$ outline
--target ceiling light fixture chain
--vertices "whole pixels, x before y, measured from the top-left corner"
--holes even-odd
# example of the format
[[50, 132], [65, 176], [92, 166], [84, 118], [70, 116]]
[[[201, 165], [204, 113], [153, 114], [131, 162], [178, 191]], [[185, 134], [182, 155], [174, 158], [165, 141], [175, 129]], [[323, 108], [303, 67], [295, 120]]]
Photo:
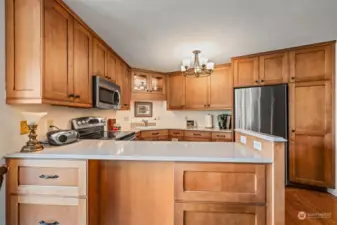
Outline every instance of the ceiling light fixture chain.
[[189, 59], [187, 59], [183, 60], [181, 67], [181, 71], [184, 76], [195, 76], [193, 77], [207, 76], [211, 75], [214, 69], [214, 63], [212, 62], [208, 62], [208, 59], [200, 58], [200, 55], [201, 51], [199, 50], [195, 50], [193, 51], [194, 57], [194, 61], [192, 69], [191, 66], [190, 68], [191, 63]]

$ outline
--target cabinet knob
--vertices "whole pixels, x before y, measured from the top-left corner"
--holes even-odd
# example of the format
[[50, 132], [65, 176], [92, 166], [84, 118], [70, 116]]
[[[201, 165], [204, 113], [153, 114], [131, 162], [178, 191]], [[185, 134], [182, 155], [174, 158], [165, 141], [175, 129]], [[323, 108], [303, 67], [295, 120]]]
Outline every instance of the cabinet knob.
[[74, 98], [76, 99], [80, 99], [80, 95], [75, 95]]
[[128, 106], [128, 104], [123, 104], [124, 106]]
[[59, 225], [59, 222], [56, 221], [51, 223], [48, 223], [44, 221], [40, 221], [39, 224], [42, 225]]
[[74, 94], [70, 94], [69, 93], [68, 98], [74, 98]]
[[292, 129], [293, 134], [295, 131], [295, 129]]
[[294, 78], [296, 77], [291, 77], [292, 80], [296, 79]]
[[262, 84], [264, 81], [265, 80], [261, 80]]

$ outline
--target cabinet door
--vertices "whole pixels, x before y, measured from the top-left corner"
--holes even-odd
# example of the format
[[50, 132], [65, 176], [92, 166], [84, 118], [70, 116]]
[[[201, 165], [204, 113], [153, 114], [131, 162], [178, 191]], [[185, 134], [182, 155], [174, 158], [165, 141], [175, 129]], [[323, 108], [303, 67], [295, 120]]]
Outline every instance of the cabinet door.
[[210, 96], [209, 102], [210, 108], [219, 109], [231, 109], [232, 107], [233, 89], [233, 81], [230, 66], [224, 66], [226, 67], [222, 67], [215, 69], [215, 71], [211, 74], [210, 79], [210, 93], [209, 98]]
[[218, 204], [206, 203], [175, 203], [174, 206], [175, 210], [175, 214], [174, 223], [176, 225], [220, 225], [224, 224], [229, 225], [266, 225], [265, 216], [266, 215], [264, 206], [244, 205]]
[[209, 85], [210, 78], [208, 77], [186, 77], [186, 89], [185, 87], [186, 93], [186, 108], [189, 109], [204, 109], [208, 108]]
[[308, 82], [294, 83], [290, 84], [289, 92], [290, 96], [289, 102], [290, 110], [290, 147], [289, 151], [290, 169], [290, 179], [292, 182], [323, 187], [335, 188], [335, 155], [332, 142], [334, 138], [332, 130], [333, 115], [332, 114], [332, 97], [331, 81], [316, 81], [314, 82]]
[[117, 61], [116, 57], [112, 52], [108, 52], [107, 59], [107, 78], [114, 82], [116, 82], [117, 65]]
[[333, 71], [334, 44], [327, 45], [321, 46], [303, 48], [296, 50], [290, 52], [290, 82], [306, 81], [329, 80], [331, 79]]
[[119, 60], [119, 65], [117, 69], [118, 73], [117, 79], [117, 83], [121, 88], [121, 110], [128, 110], [130, 109], [131, 93], [131, 71], [124, 62], [120, 62]]
[[79, 22], [75, 21], [74, 26], [74, 86], [75, 102], [83, 103], [90, 105], [92, 102], [92, 36], [90, 32], [85, 28]]
[[44, 33], [44, 39], [45, 43], [44, 48], [44, 98], [61, 101], [72, 101], [71, 94], [74, 94], [73, 89], [73, 17], [54, 0], [45, 1]]
[[159, 94], [165, 94], [166, 88], [166, 79], [165, 75], [157, 74], [151, 74], [149, 75], [150, 87], [150, 93]]
[[46, 225], [50, 224], [75, 225], [83, 225], [87, 224], [87, 218], [86, 199], [68, 198], [49, 197], [29, 196], [9, 196], [7, 201], [9, 201], [8, 220], [8, 224], [13, 225], [39, 225], [37, 224]]
[[289, 67], [288, 57], [288, 53], [286, 52], [281, 52], [283, 53], [279, 53], [261, 56], [259, 57], [259, 61], [260, 65], [259, 68], [259, 72], [260, 76], [259, 77], [261, 84], [269, 85], [270, 84], [275, 84], [288, 83]]
[[252, 58], [240, 59], [234, 59], [233, 62], [233, 68], [234, 86], [237, 87], [250, 86], [259, 85], [258, 62], [258, 57], [250, 57]]
[[93, 75], [99, 76], [102, 77], [107, 78], [107, 62], [108, 54], [106, 46], [103, 44], [98, 40], [94, 38], [93, 45]]
[[167, 97], [168, 95], [167, 108], [170, 109], [183, 109], [185, 106], [185, 82], [186, 78], [179, 72], [174, 74], [169, 75], [168, 80], [168, 92]]
[[139, 72], [133, 72], [132, 75], [132, 92], [137, 93], [149, 93], [150, 88], [149, 79], [149, 75], [145, 73]]

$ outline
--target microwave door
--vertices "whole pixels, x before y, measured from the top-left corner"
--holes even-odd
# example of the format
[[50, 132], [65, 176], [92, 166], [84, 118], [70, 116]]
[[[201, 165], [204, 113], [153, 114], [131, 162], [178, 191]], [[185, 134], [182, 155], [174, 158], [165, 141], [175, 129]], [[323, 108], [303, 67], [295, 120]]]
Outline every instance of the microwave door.
[[107, 109], [119, 109], [120, 105], [120, 95], [118, 91], [116, 90], [112, 90], [106, 89], [106, 87], [99, 86], [98, 101], [98, 108]]

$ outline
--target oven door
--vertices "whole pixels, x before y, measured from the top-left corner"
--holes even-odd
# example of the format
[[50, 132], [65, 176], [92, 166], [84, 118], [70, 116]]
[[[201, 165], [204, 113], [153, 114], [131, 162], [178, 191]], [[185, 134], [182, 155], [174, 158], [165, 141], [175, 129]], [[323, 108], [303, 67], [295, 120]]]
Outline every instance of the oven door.
[[112, 82], [98, 76], [93, 76], [93, 106], [94, 108], [107, 109], [120, 109], [120, 87]]

